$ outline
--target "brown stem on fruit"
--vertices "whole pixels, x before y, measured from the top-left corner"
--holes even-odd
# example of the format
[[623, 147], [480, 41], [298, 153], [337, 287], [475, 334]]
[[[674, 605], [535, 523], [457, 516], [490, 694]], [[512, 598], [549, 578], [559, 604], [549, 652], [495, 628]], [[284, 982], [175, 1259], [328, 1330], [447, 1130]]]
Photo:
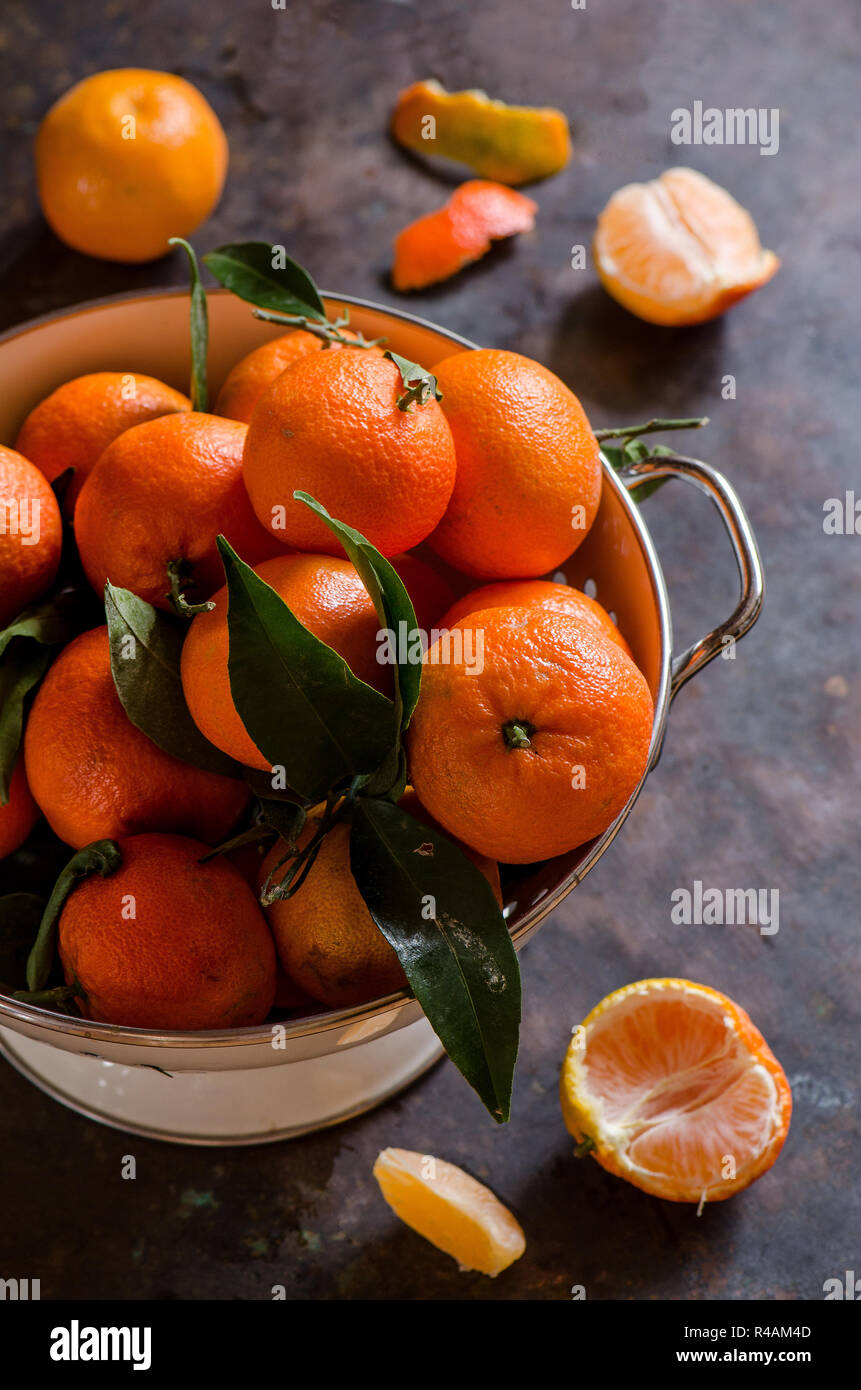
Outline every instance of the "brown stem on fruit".
[[195, 604], [188, 602], [182, 588], [191, 581], [191, 567], [185, 559], [169, 561], [166, 567], [170, 585], [169, 592], [165, 595], [177, 615], [189, 620], [203, 612], [211, 611], [216, 605], [210, 600]]
[[574, 1150], [576, 1158], [581, 1158], [596, 1150], [597, 1146], [594, 1140], [590, 1136], [585, 1136], [577, 1145]]
[[525, 749], [531, 747], [531, 738], [535, 731], [535, 727], [527, 720], [512, 720], [502, 726], [502, 734], [507, 747], [511, 749]]

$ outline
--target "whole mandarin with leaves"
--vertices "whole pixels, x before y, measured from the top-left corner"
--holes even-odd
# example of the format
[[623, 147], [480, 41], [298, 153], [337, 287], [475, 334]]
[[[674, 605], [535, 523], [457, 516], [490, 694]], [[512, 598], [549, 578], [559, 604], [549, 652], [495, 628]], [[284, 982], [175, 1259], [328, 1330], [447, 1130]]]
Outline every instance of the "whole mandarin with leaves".
[[542, 580], [498, 581], [468, 592], [455, 602], [445, 614], [440, 624], [442, 628], [450, 628], [475, 613], [489, 608], [504, 607], [536, 607], [569, 614], [598, 629], [615, 642], [630, 656], [631, 652], [628, 643], [607, 611], [594, 599], [579, 590], [561, 582]]
[[30, 411], [20, 428], [15, 447], [36, 465], [50, 482], [71, 467], [74, 473], [63, 499], [62, 510], [70, 517], [84, 482], [107, 445], [128, 428], [163, 415], [191, 411], [191, 403], [188, 398], [159, 380], [143, 374], [130, 372], [96, 372], [75, 378], [59, 386]]
[[10, 781], [8, 801], [4, 804], [0, 802], [0, 859], [7, 857], [16, 851], [27, 838], [35, 825], [39, 815], [39, 809], [32, 796], [27, 782], [23, 756], [18, 756]]
[[254, 1026], [263, 1022], [273, 1005], [276, 985], [276, 959], [272, 939], [254, 894], [237, 869], [221, 858], [200, 862], [209, 847], [196, 840], [176, 835], [152, 833], [118, 839], [122, 863], [105, 878], [94, 872], [79, 882], [66, 900], [59, 918], [58, 947], [66, 981], [82, 991], [76, 998], [85, 1016], [95, 1021], [160, 1030], [198, 1030]]
[[[257, 576], [275, 590], [299, 621], [347, 662], [355, 676], [389, 695], [392, 686], [391, 667], [377, 662], [379, 620], [372, 600], [355, 567], [344, 558], [300, 553], [277, 556], [254, 567]], [[252, 741], [233, 702], [229, 677], [228, 589], [226, 585], [213, 596], [214, 609], [194, 617], [183, 644], [181, 667], [183, 688], [188, 708], [198, 728], [212, 744], [245, 765], [269, 772], [270, 764]]]
[[624, 807], [647, 770], [654, 705], [644, 677], [618, 643], [567, 613], [521, 607], [491, 609], [472, 614], [461, 623], [482, 631], [482, 669], [448, 659], [439, 642], [427, 654], [419, 700], [407, 736], [409, 776], [422, 803], [449, 833], [501, 863], [531, 863], [565, 853], [602, 833]]
[[[407, 981], [395, 951], [375, 923], [353, 877], [350, 866], [350, 826], [340, 821], [325, 835], [305, 881], [291, 897], [273, 901], [265, 910], [282, 966], [290, 978], [311, 997], [333, 1009], [362, 1003], [404, 988]], [[487, 879], [501, 902], [497, 865], [461, 846]], [[322, 804], [311, 810], [297, 842], [300, 849], [306, 846], [319, 827], [325, 809]], [[287, 850], [285, 841], [278, 841], [263, 863], [260, 886], [277, 867]], [[423, 823], [433, 826], [433, 821], [408, 788], [401, 805]], [[274, 883], [280, 882], [284, 874], [275, 872]]]
[[283, 543], [305, 551], [340, 554], [341, 546], [324, 522], [292, 494], [297, 490], [309, 493], [335, 517], [357, 529], [387, 557], [417, 546], [441, 520], [454, 485], [456, 462], [451, 432], [437, 400], [407, 403], [407, 388], [396, 365], [377, 351], [355, 347], [303, 356], [265, 391], [252, 412], [244, 454], [244, 478], [257, 518]]
[[254, 565], [281, 549], [255, 519], [242, 479], [242, 458], [247, 426], [202, 411], [162, 416], [125, 431], [106, 448], [83, 487], [75, 510], [74, 527], [84, 571], [99, 594], [108, 580], [160, 608], [169, 610], [169, 566], [177, 571], [182, 589], [190, 603], [205, 600], [223, 583], [223, 570], [217, 549], [216, 536], [223, 534], [245, 562]]
[[20, 612], [50, 588], [58, 571], [62, 548], [62, 522], [57, 500], [47, 480], [35, 465], [15, 450], [0, 445], [0, 628], [6, 627]]
[[113, 682], [108, 628], [100, 627], [81, 634], [65, 647], [49, 670], [37, 692], [27, 721], [24, 744], [27, 777], [33, 797], [58, 837], [77, 849], [97, 840], [158, 830], [191, 835], [213, 845], [226, 838], [251, 799], [244, 781], [191, 766], [162, 750], [128, 719]]
[[516, 353], [489, 348], [459, 352], [434, 366], [442, 396], [442, 409], [452, 431], [457, 459], [457, 477], [447, 510], [428, 543], [447, 562], [463, 572], [484, 579], [533, 578], [558, 568], [584, 539], [595, 518], [601, 498], [602, 474], [598, 445], [579, 400], [560, 379], [542, 365]]
[[176, 74], [137, 68], [123, 68], [96, 73], [73, 86], [48, 111], [37, 132], [35, 156], [39, 197], [45, 217], [58, 237], [74, 249], [103, 259], [132, 263], [148, 261], [167, 254], [169, 237], [187, 237], [211, 214], [221, 194], [228, 163], [227, 139], [215, 112], [197, 88]]

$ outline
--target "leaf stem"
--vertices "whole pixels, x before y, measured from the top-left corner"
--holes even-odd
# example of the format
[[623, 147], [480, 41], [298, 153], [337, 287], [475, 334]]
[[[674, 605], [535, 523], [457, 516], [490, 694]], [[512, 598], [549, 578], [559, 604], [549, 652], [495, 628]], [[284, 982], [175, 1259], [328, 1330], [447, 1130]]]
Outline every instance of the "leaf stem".
[[592, 431], [599, 442], [617, 439], [633, 439], [644, 434], [702, 428], [710, 422], [707, 416], [687, 419], [665, 419], [655, 418], [643, 424], [619, 428], [608, 428]]
[[45, 987], [53, 962], [57, 923], [66, 900], [78, 880], [95, 871], [103, 877], [109, 876], [122, 864], [122, 858], [118, 845], [113, 840], [101, 840], [84, 847], [75, 854], [58, 877], [42, 917], [38, 933], [27, 961], [26, 978], [28, 991], [41, 991]]
[[336, 320], [317, 319], [299, 315], [292, 315], [264, 309], [254, 308], [253, 316], [263, 321], [284, 325], [305, 331], [322, 340], [325, 349], [334, 343], [341, 346], [368, 349], [387, 340], [383, 337], [368, 341], [361, 332], [347, 335], [341, 330], [346, 328], [350, 321], [348, 312]]
[[12, 997], [19, 1001], [38, 1005], [59, 1003], [66, 1002], [77, 994], [75, 987], [65, 985], [43, 990], [18, 990], [13, 992]]
[[414, 402], [420, 406], [427, 404], [432, 398], [440, 402], [443, 398], [436, 376], [419, 364], [411, 361], [390, 350], [386, 350], [384, 356], [392, 361], [397, 366], [406, 390], [397, 400], [398, 409], [409, 412]]
[[[287, 841], [289, 847], [288, 852], [270, 872], [261, 890], [260, 901], [265, 906], [276, 900], [284, 900], [294, 895], [304, 883], [316, 858], [325, 836], [344, 815], [352, 804], [351, 794], [344, 795], [341, 790], [331, 789], [327, 797], [326, 808], [314, 834], [306, 846], [299, 850], [295, 837]], [[274, 875], [286, 864], [290, 864], [280, 881], [273, 885]]]
[[168, 239], [168, 244], [181, 246], [187, 254], [190, 272], [190, 312], [191, 368], [190, 394], [194, 411], [206, 412], [208, 408], [207, 361], [208, 353], [208, 312], [206, 294], [201, 279], [197, 257], [190, 243], [183, 238], [173, 237]]

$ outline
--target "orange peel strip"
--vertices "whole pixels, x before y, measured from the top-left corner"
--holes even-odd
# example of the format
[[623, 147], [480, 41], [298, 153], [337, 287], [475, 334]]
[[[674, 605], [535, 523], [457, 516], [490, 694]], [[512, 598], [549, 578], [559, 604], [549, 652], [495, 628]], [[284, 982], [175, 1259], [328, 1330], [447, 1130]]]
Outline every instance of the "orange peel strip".
[[510, 185], [546, 178], [564, 169], [572, 154], [568, 119], [558, 108], [515, 106], [490, 98], [480, 89], [450, 93], [437, 81], [431, 78], [414, 84], [400, 93], [391, 121], [392, 136], [403, 146], [418, 153], [443, 156], [466, 165], [482, 177]]
[[419, 289], [449, 278], [465, 266], [479, 259], [489, 251], [492, 241], [533, 229], [537, 206], [531, 199], [503, 185], [483, 180], [471, 180], [458, 187], [444, 206], [410, 224], [396, 237], [392, 276], [394, 287], [400, 291]]

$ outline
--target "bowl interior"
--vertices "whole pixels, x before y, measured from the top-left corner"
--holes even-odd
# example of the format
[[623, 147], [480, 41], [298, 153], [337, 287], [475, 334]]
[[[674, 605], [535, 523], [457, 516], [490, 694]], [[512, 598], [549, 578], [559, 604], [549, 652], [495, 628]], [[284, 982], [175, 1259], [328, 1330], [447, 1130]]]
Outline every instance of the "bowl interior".
[[[71, 377], [98, 369], [150, 373], [181, 390], [188, 390], [189, 340], [187, 295], [181, 291], [155, 291], [148, 294], [96, 303], [13, 330], [0, 338], [0, 442], [12, 444], [24, 415], [46, 394]], [[596, 597], [616, 618], [651, 689], [655, 704], [653, 750], [658, 747], [666, 714], [670, 639], [668, 614], [660, 568], [639, 512], [607, 466], [599, 515], [583, 543], [555, 574]], [[601, 839], [543, 864], [504, 871], [505, 912], [518, 946], [545, 915], [585, 874], [615, 834], [634, 799]], [[326, 296], [330, 312], [349, 307], [352, 325], [369, 337], [386, 337], [390, 346], [404, 356], [431, 368], [445, 357], [473, 346], [462, 338], [405, 314], [355, 299]], [[247, 352], [284, 329], [255, 319], [248, 306], [223, 290], [209, 293], [210, 323], [209, 379], [213, 398], [230, 367]], [[289, 1031], [323, 1033], [340, 1022], [354, 1027], [392, 1003], [377, 1001], [357, 1009], [310, 1017], [304, 1031], [299, 1020]], [[265, 1029], [232, 1031], [236, 1034], [270, 1043], [270, 1031]], [[97, 1032], [114, 1032], [114, 1025], [101, 1025]], [[35, 1020], [44, 1011], [27, 1008]], [[463, 580], [462, 589], [473, 587], [473, 581]], [[130, 1036], [139, 1030], [117, 1030]]]

